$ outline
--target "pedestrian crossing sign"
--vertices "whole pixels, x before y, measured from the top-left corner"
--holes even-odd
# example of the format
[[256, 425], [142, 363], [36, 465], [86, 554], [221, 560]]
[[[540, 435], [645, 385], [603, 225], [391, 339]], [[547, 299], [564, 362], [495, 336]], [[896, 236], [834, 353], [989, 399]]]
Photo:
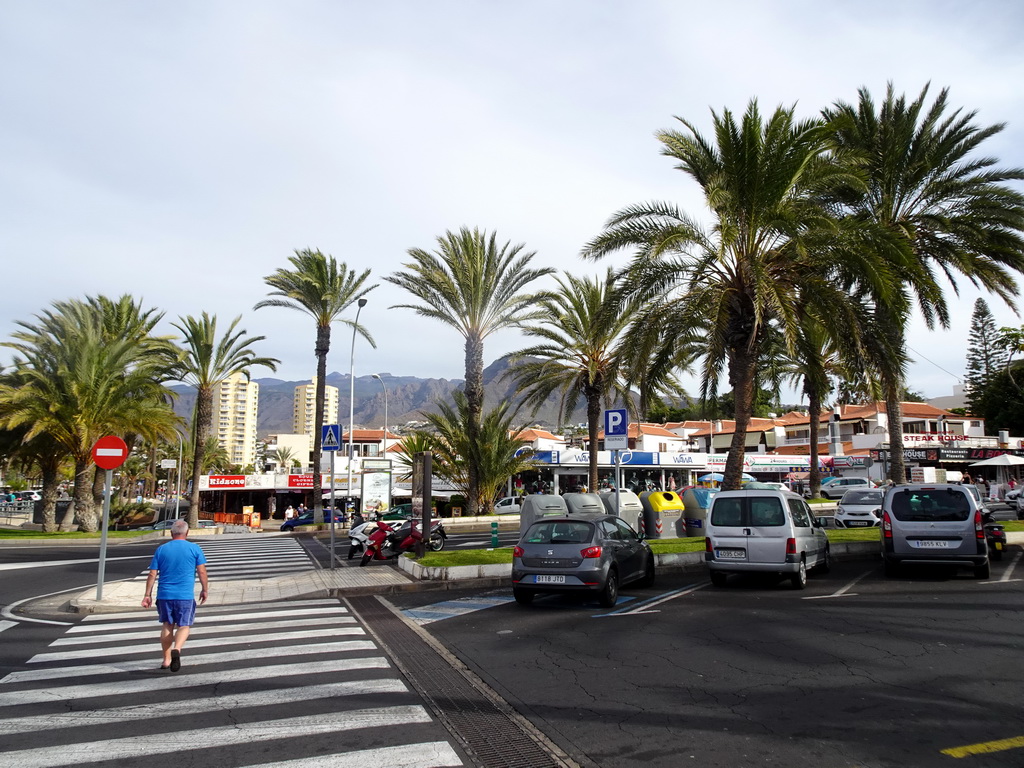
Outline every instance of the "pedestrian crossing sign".
[[340, 425], [336, 424], [322, 425], [321, 444], [321, 451], [338, 451], [340, 447], [340, 433], [341, 435]]

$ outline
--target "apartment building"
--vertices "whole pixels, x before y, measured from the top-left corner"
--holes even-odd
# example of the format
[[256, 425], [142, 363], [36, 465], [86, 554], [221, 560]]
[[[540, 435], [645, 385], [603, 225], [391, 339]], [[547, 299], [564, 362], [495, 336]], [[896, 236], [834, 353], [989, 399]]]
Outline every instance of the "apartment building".
[[255, 463], [257, 430], [259, 384], [249, 380], [242, 374], [236, 374], [214, 386], [215, 433], [222, 448], [226, 451], [230, 461], [234, 464], [244, 467]]
[[[294, 394], [293, 407], [293, 434], [306, 434], [309, 438], [309, 450], [314, 444], [316, 390], [317, 378], [313, 377], [310, 383], [296, 386]], [[327, 384], [325, 391], [324, 411], [323, 424], [338, 424], [339, 396], [339, 389]]]

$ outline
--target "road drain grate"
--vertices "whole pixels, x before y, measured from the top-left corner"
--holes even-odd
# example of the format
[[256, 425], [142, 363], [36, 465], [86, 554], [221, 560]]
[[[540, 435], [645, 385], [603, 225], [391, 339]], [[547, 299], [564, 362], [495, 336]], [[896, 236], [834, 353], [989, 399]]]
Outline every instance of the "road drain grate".
[[493, 694], [489, 695], [472, 679], [471, 674], [456, 667], [413, 628], [375, 597], [349, 597], [347, 602], [417, 690], [427, 700], [452, 734], [477, 761], [480, 768], [566, 768], [577, 765], [565, 756], [551, 743], [544, 744], [542, 735], [529, 733], [531, 726], [520, 722], [512, 710]]

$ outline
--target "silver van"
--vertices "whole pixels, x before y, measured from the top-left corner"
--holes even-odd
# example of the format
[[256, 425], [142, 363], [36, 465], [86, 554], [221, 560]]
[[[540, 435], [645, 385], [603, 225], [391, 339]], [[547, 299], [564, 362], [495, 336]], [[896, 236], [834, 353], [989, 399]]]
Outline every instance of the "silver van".
[[972, 568], [976, 579], [987, 579], [991, 575], [981, 509], [976, 499], [964, 486], [953, 484], [907, 484], [893, 487], [887, 491], [882, 506], [881, 549], [886, 577], [896, 575], [901, 564], [951, 565]]
[[765, 490], [722, 491], [714, 496], [708, 514], [705, 560], [709, 566], [712, 584], [724, 587], [729, 573], [766, 572], [788, 575], [794, 588], [803, 589], [806, 585], [808, 570], [816, 569], [827, 574], [831, 564], [829, 543], [824, 531], [805, 501], [799, 495], [787, 491]]

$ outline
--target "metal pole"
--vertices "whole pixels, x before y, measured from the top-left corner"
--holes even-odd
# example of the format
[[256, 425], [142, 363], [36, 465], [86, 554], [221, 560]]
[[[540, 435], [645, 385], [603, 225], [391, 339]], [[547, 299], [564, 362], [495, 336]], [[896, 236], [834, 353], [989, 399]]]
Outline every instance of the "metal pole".
[[105, 473], [105, 478], [104, 499], [101, 534], [101, 539], [98, 572], [98, 579], [96, 595], [96, 600], [101, 602], [103, 595], [103, 587], [105, 575], [105, 568], [111, 494], [112, 478], [112, 470], [107, 469]]
[[[336, 451], [330, 451], [330, 471], [331, 475], [330, 486], [330, 504], [331, 510], [330, 533], [330, 554], [331, 552], [330, 565], [331, 570], [335, 568], [335, 519], [336, 513], [335, 490], [335, 459]], [[322, 496], [322, 490], [320, 492]]]
[[183, 441], [181, 433], [176, 431], [176, 436], [178, 437], [179, 447], [178, 464], [176, 468], [176, 492], [175, 515], [175, 519], [180, 519], [180, 492], [181, 478], [182, 452]]
[[[387, 460], [388, 413], [388, 396], [386, 387], [380, 374], [373, 374], [372, 377], [380, 381], [384, 396], [384, 419], [383, 442], [383, 457]], [[387, 501], [387, 509], [391, 510], [391, 484], [389, 478], [389, 493]]]
[[619, 450], [615, 449], [613, 452], [613, 464], [615, 468], [616, 481], [615, 486], [615, 496], [616, 500], [615, 504], [616, 508], [616, 516], [621, 517], [620, 494], [620, 473]]
[[350, 355], [350, 401], [349, 424], [348, 459], [347, 494], [351, 499], [353, 486], [352, 479], [353, 444], [354, 420], [354, 349], [359, 316], [362, 308], [367, 303], [367, 299], [359, 299], [357, 303], [357, 310], [353, 328]]

